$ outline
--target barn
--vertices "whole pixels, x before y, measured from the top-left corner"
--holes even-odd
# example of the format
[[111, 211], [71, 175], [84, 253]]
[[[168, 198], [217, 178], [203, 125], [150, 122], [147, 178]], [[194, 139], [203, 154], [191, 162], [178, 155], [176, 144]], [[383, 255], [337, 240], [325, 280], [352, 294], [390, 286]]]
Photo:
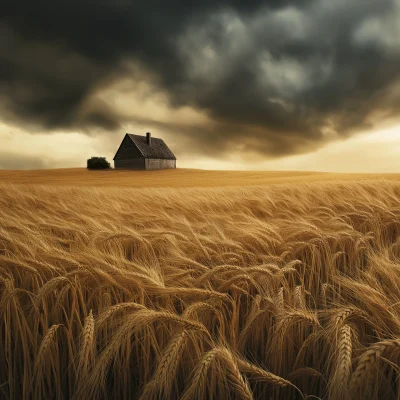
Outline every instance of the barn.
[[147, 132], [145, 136], [131, 134], [127, 133], [121, 143], [114, 157], [114, 167], [117, 169], [131, 169], [150, 170], [159, 169], [176, 168], [176, 158], [175, 156], [162, 139], [152, 137], [150, 132]]

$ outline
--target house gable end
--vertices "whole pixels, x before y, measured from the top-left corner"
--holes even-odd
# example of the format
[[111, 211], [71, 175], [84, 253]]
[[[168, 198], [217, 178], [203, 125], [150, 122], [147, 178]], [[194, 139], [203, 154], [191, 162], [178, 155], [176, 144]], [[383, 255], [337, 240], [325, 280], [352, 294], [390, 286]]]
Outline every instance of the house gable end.
[[128, 134], [126, 134], [119, 147], [113, 159], [125, 159], [138, 158], [142, 158], [144, 157], [142, 153], [138, 148], [136, 144], [132, 141]]

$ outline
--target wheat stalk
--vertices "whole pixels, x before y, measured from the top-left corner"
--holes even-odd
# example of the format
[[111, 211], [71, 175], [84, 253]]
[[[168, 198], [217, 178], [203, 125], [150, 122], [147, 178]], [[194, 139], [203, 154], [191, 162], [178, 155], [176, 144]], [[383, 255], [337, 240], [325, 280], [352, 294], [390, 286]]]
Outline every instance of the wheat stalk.
[[285, 379], [263, 369], [241, 358], [237, 358], [237, 363], [240, 370], [244, 373], [248, 375], [252, 379], [261, 382], [270, 383], [270, 384], [282, 387], [291, 386], [295, 386], [291, 382]]
[[36, 361], [35, 361], [37, 366], [42, 364], [42, 362], [48, 351], [56, 335], [58, 328], [63, 325], [61, 324], [55, 324], [49, 328], [44, 336], [40, 345], [39, 350], [36, 357]]
[[356, 368], [351, 378], [350, 385], [350, 389], [353, 394], [357, 393], [360, 389], [360, 387], [363, 383], [368, 382], [373, 368], [382, 356], [387, 356], [391, 354], [396, 354], [400, 353], [400, 339], [393, 339], [379, 342], [372, 345], [363, 353], [359, 360]]
[[214, 348], [207, 352], [199, 361], [194, 371], [192, 380], [191, 380], [190, 385], [186, 390], [180, 400], [190, 400], [196, 398], [195, 395], [196, 391], [200, 388], [202, 389], [205, 388], [207, 372], [218, 355], [222, 350], [218, 348]]
[[171, 340], [165, 350], [162, 357], [157, 366], [156, 371], [151, 381], [146, 385], [140, 398], [141, 400], [152, 399], [158, 399], [161, 395], [165, 398], [171, 398], [171, 388], [174, 382], [179, 362], [187, 340], [188, 330], [184, 330], [180, 333], [175, 335]]
[[88, 372], [88, 367], [92, 364], [94, 357], [94, 350], [95, 343], [94, 336], [95, 324], [93, 315], [91, 309], [86, 319], [82, 332], [82, 342], [79, 356], [78, 369], [78, 373], [82, 375], [82, 376], [86, 376]]
[[352, 365], [352, 330], [350, 326], [346, 324], [341, 327], [339, 331], [337, 345], [337, 351], [335, 371], [330, 381], [331, 392], [330, 396], [334, 399], [347, 399], [349, 395], [349, 391], [348, 382], [350, 377]]
[[107, 321], [109, 318], [123, 310], [142, 310], [146, 309], [146, 307], [140, 304], [132, 302], [129, 302], [125, 303], [120, 303], [110, 307], [97, 316], [96, 320], [96, 324], [99, 328], [103, 326]]
[[250, 389], [248, 382], [243, 377], [237, 364], [236, 359], [232, 356], [231, 352], [224, 348], [222, 348], [220, 355], [226, 360], [227, 373], [227, 377], [236, 395], [240, 398], [244, 400], [253, 400], [253, 394]]

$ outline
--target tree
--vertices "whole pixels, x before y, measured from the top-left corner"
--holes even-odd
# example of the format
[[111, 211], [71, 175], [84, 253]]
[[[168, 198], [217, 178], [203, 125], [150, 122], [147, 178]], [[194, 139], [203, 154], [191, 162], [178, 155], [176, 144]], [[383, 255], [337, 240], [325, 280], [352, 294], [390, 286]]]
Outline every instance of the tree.
[[90, 169], [108, 169], [110, 168], [110, 164], [106, 159], [105, 157], [91, 157], [91, 158], [87, 160], [87, 168]]

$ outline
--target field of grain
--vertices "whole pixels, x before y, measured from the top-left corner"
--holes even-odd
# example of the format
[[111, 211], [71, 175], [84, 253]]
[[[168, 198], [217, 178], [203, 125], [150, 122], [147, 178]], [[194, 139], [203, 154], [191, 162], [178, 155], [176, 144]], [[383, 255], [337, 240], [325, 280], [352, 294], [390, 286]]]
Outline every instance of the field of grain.
[[106, 170], [95, 171], [82, 168], [72, 169], [34, 170], [0, 170], [0, 183], [47, 185], [67, 186], [114, 187], [146, 188], [153, 187], [161, 188], [166, 187], [204, 187], [249, 186], [288, 183], [301, 183], [320, 182], [377, 180], [394, 181], [400, 181], [400, 174], [387, 173], [383, 174], [370, 174], [354, 173], [350, 174], [340, 173], [327, 173], [303, 171], [214, 171], [194, 169], [175, 169], [152, 171]]
[[352, 176], [303, 173], [277, 177], [263, 173], [238, 173], [236, 182], [233, 173], [213, 172], [208, 185], [204, 171], [202, 185], [186, 170], [181, 177], [175, 170], [174, 181], [156, 174], [152, 182], [138, 172], [132, 182], [142, 179], [142, 187], [125, 184], [84, 185], [83, 171], [75, 186], [67, 175], [52, 181], [47, 171], [47, 181], [33, 178], [26, 182], [17, 174], [0, 173], [0, 399], [292, 399], [400, 399], [400, 182], [398, 176]]

